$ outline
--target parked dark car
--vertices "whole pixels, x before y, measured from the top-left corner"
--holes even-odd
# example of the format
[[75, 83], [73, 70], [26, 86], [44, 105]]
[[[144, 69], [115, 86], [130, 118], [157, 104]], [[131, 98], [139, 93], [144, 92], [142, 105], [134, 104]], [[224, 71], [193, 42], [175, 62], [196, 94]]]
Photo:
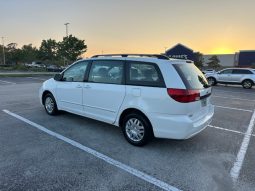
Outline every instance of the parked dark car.
[[48, 65], [47, 67], [47, 71], [52, 72], [61, 72], [63, 69], [55, 65]]

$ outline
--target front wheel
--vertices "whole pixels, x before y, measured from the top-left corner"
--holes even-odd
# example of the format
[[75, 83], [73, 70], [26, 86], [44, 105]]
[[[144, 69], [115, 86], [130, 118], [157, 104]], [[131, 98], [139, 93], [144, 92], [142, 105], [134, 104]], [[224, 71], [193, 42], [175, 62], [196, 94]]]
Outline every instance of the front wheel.
[[146, 118], [142, 115], [135, 113], [131, 113], [124, 117], [122, 125], [122, 129], [124, 136], [129, 143], [136, 146], [142, 146], [149, 142], [152, 139], [153, 135], [152, 127], [151, 127], [150, 123], [147, 118]]
[[57, 105], [55, 100], [52, 94], [48, 93], [50, 94], [46, 94], [44, 97], [44, 107], [46, 111], [49, 115], [56, 115], [58, 111]]
[[208, 83], [210, 86], [215, 86], [217, 83], [215, 78], [211, 77], [209, 77], [208, 79], [207, 77]]
[[252, 88], [253, 84], [254, 83], [250, 80], [244, 80], [242, 83], [243, 88], [248, 89]]

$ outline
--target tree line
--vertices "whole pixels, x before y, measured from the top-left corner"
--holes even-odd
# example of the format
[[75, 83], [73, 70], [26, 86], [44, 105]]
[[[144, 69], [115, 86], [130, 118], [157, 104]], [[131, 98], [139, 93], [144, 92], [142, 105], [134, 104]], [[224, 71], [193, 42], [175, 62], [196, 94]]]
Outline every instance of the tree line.
[[[58, 42], [54, 39], [42, 40], [40, 47], [38, 48], [32, 45], [33, 44], [24, 45], [20, 48], [17, 47], [17, 43], [11, 43], [7, 44], [4, 48], [5, 52], [6, 64], [9, 65], [15, 65], [19, 64], [32, 63], [33, 61], [40, 62], [46, 64], [65, 65], [69, 64], [78, 59], [80, 59], [81, 55], [87, 51], [87, 46], [84, 40], [79, 39], [74, 36], [71, 35], [64, 37], [62, 41]], [[0, 58], [2, 58], [0, 62], [3, 64], [3, 56], [2, 45], [0, 45]]]
[[[84, 40], [81, 40], [74, 36], [70, 35], [69, 36], [63, 37], [62, 41], [58, 42], [54, 39], [42, 40], [40, 47], [38, 48], [32, 45], [33, 44], [24, 45], [20, 48], [17, 48], [17, 43], [10, 43], [4, 47], [5, 51], [6, 65], [15, 65], [19, 64], [32, 63], [33, 61], [40, 62], [45, 64], [66, 65], [71, 63], [75, 61], [81, 57], [81, 55], [87, 51], [87, 46]], [[220, 68], [220, 62], [217, 56], [212, 56], [208, 61], [207, 65], [211, 68]], [[203, 54], [196, 52], [194, 62], [196, 66], [200, 68], [204, 67], [204, 61]], [[0, 59], [1, 57], [0, 63], [4, 64], [3, 63], [3, 58], [2, 45], [0, 45]]]
[[[207, 63], [205, 63], [209, 68], [211, 68], [216, 69], [221, 67], [220, 62], [220, 61], [216, 55], [211, 55], [213, 56], [209, 58]], [[204, 66], [204, 64], [203, 65], [204, 61], [203, 54], [202, 54], [199, 52], [198, 51], [195, 55], [194, 64], [199, 68], [203, 68]]]

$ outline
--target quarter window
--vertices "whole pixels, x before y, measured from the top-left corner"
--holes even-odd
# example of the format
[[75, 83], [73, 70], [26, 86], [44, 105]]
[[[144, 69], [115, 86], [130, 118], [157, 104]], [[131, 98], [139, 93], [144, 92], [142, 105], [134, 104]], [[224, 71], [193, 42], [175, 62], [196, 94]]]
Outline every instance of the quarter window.
[[73, 82], [83, 82], [85, 73], [88, 65], [88, 62], [82, 61], [72, 66], [65, 71], [63, 75], [62, 81]]
[[127, 83], [130, 85], [134, 85], [153, 86], [158, 86], [162, 87], [163, 85], [163, 81], [160, 74], [159, 69], [157, 69], [155, 65], [151, 63], [137, 62], [129, 62], [129, 70], [128, 74]]
[[112, 60], [114, 61], [94, 61], [92, 64], [89, 76], [89, 82], [103, 83], [114, 84], [122, 84], [123, 78], [123, 62], [121, 61], [116, 61]]
[[234, 71], [233, 69], [233, 74], [253, 74], [251, 71], [247, 70], [235, 69]]

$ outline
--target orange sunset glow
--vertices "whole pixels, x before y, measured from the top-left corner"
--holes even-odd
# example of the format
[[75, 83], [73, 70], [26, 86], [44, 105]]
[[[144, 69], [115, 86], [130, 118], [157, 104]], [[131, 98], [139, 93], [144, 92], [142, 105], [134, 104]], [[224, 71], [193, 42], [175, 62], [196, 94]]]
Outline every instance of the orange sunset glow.
[[230, 54], [235, 52], [233, 49], [225, 47], [218, 47], [209, 52], [209, 54]]
[[161, 53], [178, 43], [184, 44], [196, 51], [206, 54], [224, 54], [233, 53], [240, 50], [246, 50], [255, 49], [255, 27], [254, 23], [255, 13], [253, 9], [255, 6], [255, 1], [249, 0], [217, 1], [188, 1], [160, 0], [156, 1], [148, 0], [131, 1], [100, 0], [90, 1], [86, 0], [62, 1], [38, 0], [40, 1], [23, 0], [21, 4], [19, 0], [0, 1], [1, 10], [0, 15], [1, 26], [0, 35], [5, 37], [6, 44], [13, 42], [20, 46], [31, 43], [39, 48], [41, 40], [50, 38], [60, 40], [65, 36], [65, 28], [64, 23], [69, 22], [69, 33], [85, 41], [88, 46], [88, 51], [82, 56], [89, 57], [95, 54], [108, 53]]

